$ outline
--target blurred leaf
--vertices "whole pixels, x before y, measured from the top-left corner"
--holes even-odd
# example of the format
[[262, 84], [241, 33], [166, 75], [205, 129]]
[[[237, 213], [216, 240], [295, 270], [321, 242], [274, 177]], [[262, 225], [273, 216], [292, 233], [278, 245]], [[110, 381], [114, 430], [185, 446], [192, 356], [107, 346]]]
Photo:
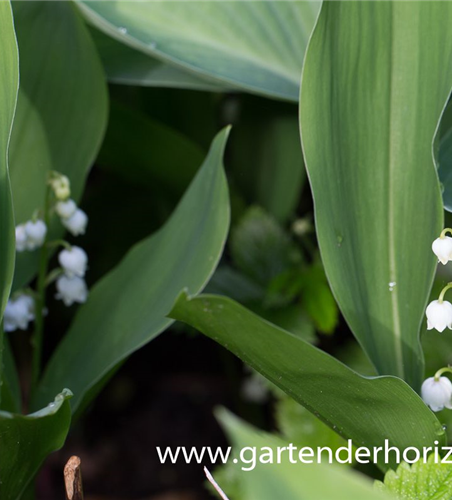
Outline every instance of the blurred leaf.
[[[416, 393], [403, 381], [395, 377], [366, 378], [359, 375], [332, 357], [291, 334], [265, 321], [231, 300], [223, 297], [208, 295], [190, 298], [184, 292], [179, 297], [169, 317], [187, 323], [227, 348], [305, 407], [343, 437], [352, 439], [356, 446], [378, 447], [384, 445], [386, 439], [393, 446], [403, 449], [409, 446], [420, 448], [431, 445], [436, 441], [444, 441], [445, 433], [440, 423]], [[384, 470], [397, 464], [390, 453], [388, 465], [380, 455], [378, 465]]]
[[452, 466], [448, 464], [435, 463], [435, 456], [431, 455], [425, 464], [422, 459], [410, 466], [404, 462], [400, 464], [396, 471], [388, 471], [385, 476], [384, 483], [376, 481], [376, 489], [385, 493], [392, 493], [398, 500], [450, 500], [452, 497]]
[[181, 134], [162, 124], [154, 121], [138, 111], [112, 101], [107, 132], [98, 160], [100, 164], [115, 172], [123, 178], [134, 183], [154, 189], [158, 187], [168, 190], [174, 195], [180, 196], [185, 190], [197, 171], [204, 157], [202, 149]]
[[362, 375], [369, 377], [373, 377], [377, 375], [376, 371], [369, 359], [359, 344], [353, 339], [351, 341], [341, 346], [336, 353], [336, 357], [350, 368]]
[[235, 138], [231, 143], [231, 156], [236, 177], [246, 195], [254, 202], [258, 204], [279, 221], [284, 222], [292, 216], [297, 206], [306, 179], [306, 175], [303, 161], [296, 110], [291, 106], [284, 107], [279, 103], [263, 106], [262, 100], [254, 98], [241, 98], [240, 117], [237, 123]]
[[251, 207], [231, 233], [230, 250], [233, 261], [237, 268], [261, 286], [266, 287], [270, 281], [301, 259], [299, 253], [288, 236], [276, 220], [259, 207]]
[[252, 311], [274, 324], [288, 331], [307, 342], [314, 343], [316, 339], [315, 329], [314, 325], [308, 316], [298, 304], [294, 304], [275, 309], [276, 308], [267, 309], [260, 307], [249, 307]]
[[[14, 232], [14, 218], [8, 167], [8, 151], [13, 120], [16, 105], [19, 80], [19, 68], [17, 46], [14, 29], [13, 20], [10, 1], [0, 2], [0, 38], [2, 49], [2, 53], [0, 77], [0, 257], [0, 320], [1, 320], [9, 295], [13, 278], [15, 253]], [[0, 388], [3, 382], [3, 323], [0, 321]], [[0, 404], [2, 394], [0, 391]]]
[[18, 413], [21, 411], [21, 392], [15, 362], [8, 339], [4, 337], [3, 364], [3, 382], [1, 386], [1, 409], [9, 412]]
[[[47, 174], [51, 170], [62, 172], [70, 178], [73, 198], [78, 200], [82, 193], [86, 177], [100, 146], [107, 121], [107, 94], [102, 67], [89, 33], [78, 13], [70, 2], [14, 2], [14, 16], [20, 54], [20, 77], [21, 83], [18, 104], [11, 141], [10, 157], [12, 186], [16, 224], [30, 219], [35, 210], [43, 207]], [[14, 288], [19, 288], [28, 282], [36, 270], [37, 252], [25, 252], [18, 255]], [[55, 221], [54, 234], [59, 237], [63, 231], [60, 223]]]
[[438, 173], [442, 186], [443, 194], [442, 192], [444, 208], [450, 212], [452, 211], [452, 105], [449, 103], [445, 109], [441, 121], [440, 126], [438, 160]]
[[153, 58], [107, 35], [92, 27], [90, 31], [103, 64], [108, 79], [110, 83], [139, 86], [179, 88], [212, 91], [222, 91], [224, 87], [209, 80], [204, 80], [190, 72], [182, 70], [172, 65], [165, 63], [158, 59]]
[[224, 129], [214, 140], [210, 151], [203, 165], [168, 222], [156, 234], [136, 245], [116, 268], [102, 279], [92, 290], [88, 302], [80, 308], [70, 329], [50, 360], [43, 377], [34, 406], [39, 406], [57, 386], [63, 383], [74, 391], [73, 411], [88, 402], [87, 396], [93, 397], [93, 387], [99, 390], [112, 370], [132, 353], [147, 343], [168, 327], [173, 322], [166, 317], [180, 290], [187, 286], [199, 292], [210, 278], [220, 258], [228, 231], [229, 213], [227, 186], [222, 164], [222, 160], [229, 129]]
[[313, 320], [318, 331], [327, 334], [332, 334], [337, 325], [339, 312], [336, 303], [329, 286], [322, 266], [317, 264], [312, 266], [303, 272], [302, 299], [302, 305], [305, 310]]
[[217, 269], [206, 287], [206, 292], [214, 294], [219, 294], [226, 295], [241, 303], [253, 302], [262, 300], [265, 294], [265, 290], [249, 278], [227, 265], [220, 265]]
[[311, 40], [304, 67], [300, 104], [302, 141], [314, 199], [317, 234], [325, 269], [336, 299], [353, 332], [381, 374], [398, 375], [418, 390], [423, 376], [423, 357], [419, 339], [419, 331], [435, 269], [435, 261], [430, 245], [442, 228], [442, 204], [438, 180], [432, 159], [432, 141], [438, 121], [450, 91], [452, 46], [448, 20], [452, 14], [452, 4], [445, 2], [325, 2]]
[[60, 449], [63, 445], [70, 426], [71, 414], [69, 400], [72, 394], [66, 390], [55, 398], [55, 401], [37, 412], [27, 416], [8, 413], [0, 411], [0, 456], [0, 469], [1, 473], [0, 488], [0, 497], [4, 500], [18, 500], [46, 457], [52, 452]]
[[[227, 468], [233, 470], [235, 483], [234, 497], [231, 493], [231, 500], [273, 500], [277, 498], [288, 500], [361, 500], [390, 500], [392, 496], [376, 491], [367, 477], [348, 469], [332, 465], [318, 464], [290, 463], [287, 453], [282, 453], [281, 463], [263, 464], [257, 460], [254, 470], [242, 471], [240, 467], [248, 468], [250, 464], [228, 462]], [[252, 447], [256, 449], [258, 454], [268, 452], [271, 448], [276, 459], [277, 447], [283, 447], [287, 450], [288, 443], [272, 435], [261, 431], [245, 423], [227, 411], [223, 410], [217, 416], [236, 450]], [[227, 485], [223, 483], [224, 473], [215, 474], [216, 479], [228, 495]]]
[[78, 3], [85, 15], [92, 24], [110, 36], [148, 55], [217, 83], [272, 97], [298, 101], [299, 80], [306, 45], [319, 8], [318, 2], [187, 2], [183, 1], [165, 2], [125, 2], [121, 1], [101, 2], [82, 1]]

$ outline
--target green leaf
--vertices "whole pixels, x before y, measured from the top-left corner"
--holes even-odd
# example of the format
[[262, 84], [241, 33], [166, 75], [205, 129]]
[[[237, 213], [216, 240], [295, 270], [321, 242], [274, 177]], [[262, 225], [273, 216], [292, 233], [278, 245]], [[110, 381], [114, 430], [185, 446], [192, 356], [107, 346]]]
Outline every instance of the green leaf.
[[[100, 147], [107, 120], [107, 91], [101, 63], [87, 29], [74, 6], [69, 2], [14, 2], [14, 15], [20, 55], [21, 86], [11, 142], [10, 155], [11, 178], [16, 222], [20, 223], [30, 219], [35, 210], [43, 207], [48, 170], [55, 170], [65, 174], [71, 179], [72, 197], [77, 200], [81, 197], [86, 177]], [[23, 286], [33, 275], [36, 269], [37, 253], [25, 252], [18, 255], [15, 279], [15, 288]], [[56, 222], [54, 229], [55, 236], [61, 236], [63, 231], [60, 223]]]
[[452, 211], [452, 105], [449, 103], [445, 110], [441, 120], [438, 159], [438, 174], [442, 184], [444, 208], [450, 212]]
[[319, 264], [315, 264], [302, 273], [302, 306], [313, 320], [318, 330], [323, 333], [327, 334], [331, 334], [334, 330], [338, 322], [338, 310], [337, 306], [326, 279], [323, 267]]
[[[14, 234], [14, 219], [8, 167], [8, 151], [10, 140], [12, 124], [15, 111], [19, 81], [19, 68], [17, 47], [10, 1], [0, 2], [0, 39], [2, 51], [0, 74], [0, 318], [1, 320], [9, 295], [13, 278], [15, 253]], [[3, 331], [2, 322], [0, 321], [0, 389], [3, 382]], [[2, 394], [0, 391], [0, 404]]]
[[[431, 455], [425, 464], [422, 459], [410, 466], [404, 462], [400, 464], [396, 471], [388, 471], [385, 476], [384, 483], [376, 482], [377, 489], [383, 492], [392, 493], [398, 500], [450, 500], [452, 497], [452, 468], [451, 464], [447, 464], [435, 463], [435, 455]], [[440, 462], [440, 457], [436, 460]]]
[[21, 411], [21, 394], [19, 380], [15, 362], [11, 348], [8, 339], [4, 337], [3, 364], [3, 379], [1, 387], [1, 409], [9, 412], [18, 413]]
[[139, 86], [192, 89], [210, 91], [223, 91], [224, 87], [211, 81], [202, 79], [192, 73], [178, 68], [151, 57], [126, 45], [94, 28], [90, 31], [103, 64], [109, 83]]
[[150, 118], [136, 110], [112, 100], [108, 126], [103, 145], [99, 155], [98, 163], [121, 176], [130, 182], [151, 188], [158, 187], [178, 196], [182, 195], [198, 169], [204, 157], [204, 153], [200, 147], [178, 132]]
[[[281, 452], [281, 463], [276, 463], [276, 459], [278, 447], [286, 448], [289, 443], [275, 436], [261, 431], [245, 423], [227, 411], [218, 412], [219, 420], [236, 450], [243, 450], [246, 446], [256, 449], [257, 457], [266, 453], [273, 453], [275, 463], [262, 464], [257, 459], [254, 470], [242, 471], [240, 467], [250, 468], [251, 464], [247, 464], [228, 462], [227, 468], [232, 469], [236, 485], [234, 500], [272, 500], [279, 498], [286, 500], [339, 500], [343, 499], [352, 500], [390, 500], [392, 496], [375, 490], [371, 481], [363, 475], [346, 468], [323, 464], [310, 464], [298, 463], [294, 464], [289, 461], [287, 452]], [[215, 477], [228, 495], [227, 483], [223, 484], [224, 471], [219, 474], [215, 473]], [[248, 460], [251, 456], [251, 452], [244, 456]]]
[[18, 500], [48, 454], [61, 448], [65, 441], [71, 423], [71, 413], [69, 400], [71, 396], [70, 391], [64, 390], [52, 403], [35, 413], [25, 416], [0, 411], [0, 465], [1, 476], [0, 485], [0, 497], [4, 500]]
[[419, 331], [435, 269], [435, 261], [430, 244], [439, 234], [443, 221], [440, 189], [432, 157], [432, 139], [450, 91], [452, 68], [448, 63], [452, 56], [452, 35], [448, 27], [448, 20], [452, 14], [452, 4], [447, 2], [325, 2], [308, 49], [303, 73], [300, 106], [300, 118], [303, 147], [314, 199], [317, 234], [324, 266], [334, 294], [350, 327], [380, 373], [400, 376], [417, 389], [423, 378], [423, 358], [419, 340]]
[[78, 4], [90, 22], [105, 33], [137, 50], [199, 76], [227, 86], [282, 99], [298, 101], [299, 79], [306, 45], [320, 5], [316, 2], [187, 2], [183, 1], [167, 2], [126, 2], [122, 1], [100, 2], [83, 1]]
[[280, 222], [284, 223], [293, 216], [299, 202], [301, 193], [306, 180], [306, 175], [303, 160], [296, 111], [291, 103], [284, 106], [279, 102], [263, 106], [261, 100], [249, 97], [240, 99], [240, 115], [235, 132], [234, 140], [231, 144], [231, 162], [234, 169], [235, 180], [248, 199], [252, 200], [262, 207]]
[[[353, 440], [356, 446], [378, 447], [384, 445], [385, 439], [392, 445], [398, 448], [432, 446], [435, 440], [444, 441], [444, 430], [434, 415], [414, 391], [403, 381], [395, 377], [364, 378], [332, 357], [297, 337], [265, 321], [230, 299], [211, 295], [203, 295], [191, 299], [182, 293], [170, 314], [172, 318], [187, 323], [224, 346], [313, 413], [342, 436]], [[394, 454], [389, 454], [389, 464], [385, 464], [383, 455], [378, 456], [378, 464], [383, 470], [396, 465]]]
[[173, 322], [166, 317], [181, 289], [188, 286], [195, 291], [200, 291], [211, 276], [220, 258], [227, 234], [229, 222], [229, 210], [227, 186], [222, 166], [222, 159], [229, 129], [225, 129], [217, 135], [203, 165], [170, 219], [159, 232], [135, 246], [115, 269], [101, 280], [92, 290], [88, 302], [80, 308], [71, 327], [49, 362], [39, 389], [37, 405], [42, 404], [57, 386], [63, 383], [74, 392], [73, 407], [74, 411], [94, 393], [89, 391], [95, 386], [100, 389], [99, 382], [105, 383], [109, 373], [132, 353], [147, 343], [168, 327]]

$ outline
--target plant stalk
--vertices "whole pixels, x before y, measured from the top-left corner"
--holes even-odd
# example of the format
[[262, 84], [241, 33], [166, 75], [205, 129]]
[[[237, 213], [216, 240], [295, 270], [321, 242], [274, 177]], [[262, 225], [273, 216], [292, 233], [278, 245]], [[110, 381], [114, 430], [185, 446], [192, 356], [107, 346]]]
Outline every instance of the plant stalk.
[[[42, 348], [43, 344], [44, 324], [45, 299], [46, 287], [46, 282], [48, 270], [48, 249], [47, 242], [48, 232], [45, 241], [40, 250], [36, 293], [35, 310], [35, 329], [31, 339], [32, 351], [31, 396], [35, 392], [39, 379], [41, 371]], [[49, 184], [46, 190], [44, 210], [44, 221], [48, 231], [50, 219], [50, 207], [51, 189]]]

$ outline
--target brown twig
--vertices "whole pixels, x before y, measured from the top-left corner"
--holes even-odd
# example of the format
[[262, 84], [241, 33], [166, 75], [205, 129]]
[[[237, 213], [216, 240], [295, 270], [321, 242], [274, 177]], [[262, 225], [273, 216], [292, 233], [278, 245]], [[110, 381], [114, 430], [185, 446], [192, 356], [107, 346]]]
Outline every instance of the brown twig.
[[81, 475], [81, 462], [80, 458], [76, 456], [72, 456], [68, 461], [64, 469], [64, 478], [66, 494], [66, 500], [83, 500], [82, 476]]

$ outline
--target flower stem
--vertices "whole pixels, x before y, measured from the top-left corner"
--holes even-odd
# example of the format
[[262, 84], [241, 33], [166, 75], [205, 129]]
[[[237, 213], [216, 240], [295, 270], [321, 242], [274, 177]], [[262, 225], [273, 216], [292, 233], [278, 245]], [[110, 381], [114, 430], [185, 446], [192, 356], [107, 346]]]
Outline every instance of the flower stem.
[[452, 367], [450, 366], [439, 369], [436, 373], [435, 372], [434, 379], [435, 381], [439, 381], [440, 378], [442, 374], [447, 372], [452, 373]]
[[[38, 275], [37, 280], [35, 316], [35, 329], [31, 339], [32, 351], [31, 392], [32, 396], [36, 389], [39, 379], [41, 371], [41, 365], [43, 338], [46, 284], [48, 269], [48, 250], [47, 241], [45, 241], [40, 250]], [[49, 184], [46, 189], [44, 211], [44, 222], [49, 229], [49, 220], [51, 192]]]
[[441, 232], [440, 237], [441, 239], [445, 238], [445, 237], [448, 232], [452, 234], [452, 229], [450, 228], [446, 228]]
[[444, 299], [445, 294], [451, 287], [452, 289], [452, 282], [450, 282], [443, 288], [439, 296], [438, 301], [440, 303], [442, 303]]

